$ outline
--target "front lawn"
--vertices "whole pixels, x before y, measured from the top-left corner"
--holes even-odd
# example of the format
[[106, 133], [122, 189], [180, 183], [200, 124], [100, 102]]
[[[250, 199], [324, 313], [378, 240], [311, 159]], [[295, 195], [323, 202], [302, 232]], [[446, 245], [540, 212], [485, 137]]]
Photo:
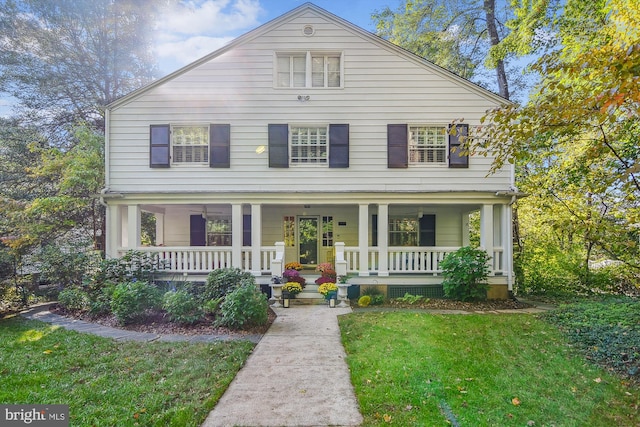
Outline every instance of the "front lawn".
[[436, 315], [412, 312], [363, 312], [340, 317], [340, 324], [353, 382], [365, 421], [364, 426], [390, 425], [409, 426], [640, 426], [640, 415], [638, 411], [640, 390], [588, 362], [575, 351], [557, 328], [531, 315], [519, 314]]
[[199, 426], [213, 408], [252, 350], [255, 344], [243, 341], [210, 344], [117, 342], [112, 340], [65, 330], [45, 323], [15, 317], [0, 320], [0, 402], [6, 404], [70, 404], [70, 426], [129, 426], [138, 425], [153, 426]]

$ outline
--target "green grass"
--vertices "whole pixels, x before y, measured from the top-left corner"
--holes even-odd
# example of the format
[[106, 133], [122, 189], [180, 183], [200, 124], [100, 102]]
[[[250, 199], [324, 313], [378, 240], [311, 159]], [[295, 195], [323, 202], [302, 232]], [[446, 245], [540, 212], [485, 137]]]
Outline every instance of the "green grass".
[[477, 426], [639, 426], [640, 422], [638, 410], [640, 390], [588, 363], [571, 347], [558, 329], [531, 315], [438, 315], [410, 312], [353, 313], [340, 318], [341, 331], [354, 386], [365, 421], [364, 426], [390, 425], [407, 426], [441, 426], [446, 425]]
[[219, 399], [254, 347], [252, 343], [241, 341], [210, 344], [117, 342], [112, 340], [65, 330], [40, 322], [14, 317], [0, 321], [0, 402], [7, 404], [70, 404], [70, 425], [77, 426], [199, 426]]

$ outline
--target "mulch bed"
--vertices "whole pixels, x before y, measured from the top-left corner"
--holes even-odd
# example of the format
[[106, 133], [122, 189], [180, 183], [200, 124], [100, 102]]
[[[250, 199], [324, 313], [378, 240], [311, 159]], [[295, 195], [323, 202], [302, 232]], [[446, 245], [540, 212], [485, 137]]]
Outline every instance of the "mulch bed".
[[[267, 324], [261, 326], [239, 331], [213, 325], [214, 317], [208, 317], [192, 325], [181, 325], [170, 321], [166, 313], [162, 312], [151, 313], [144, 319], [144, 323], [139, 323], [124, 325], [120, 325], [113, 315], [93, 317], [85, 313], [78, 313], [68, 312], [57, 304], [51, 306], [50, 311], [57, 314], [111, 327], [134, 331], [161, 334], [206, 335], [227, 335], [240, 337], [244, 335], [261, 335], [265, 333], [276, 318], [276, 314], [269, 307]], [[477, 311], [492, 311], [504, 309], [522, 309], [531, 307], [531, 305], [514, 299], [502, 300], [492, 300], [477, 302], [464, 302], [442, 299], [427, 299], [413, 304], [403, 303], [396, 301], [382, 305], [369, 307], [388, 308], [419, 309]]]
[[267, 324], [243, 330], [234, 330], [223, 327], [217, 327], [213, 325], [214, 317], [208, 316], [202, 320], [192, 325], [181, 325], [170, 321], [168, 315], [163, 312], [153, 312], [144, 318], [144, 323], [137, 323], [125, 325], [119, 324], [114, 315], [93, 317], [85, 313], [75, 313], [67, 311], [60, 306], [56, 304], [51, 306], [50, 311], [53, 313], [85, 321], [99, 324], [110, 327], [139, 332], [144, 332], [162, 334], [203, 335], [227, 335], [240, 337], [247, 335], [261, 335], [265, 333], [276, 318], [276, 314], [269, 307]]

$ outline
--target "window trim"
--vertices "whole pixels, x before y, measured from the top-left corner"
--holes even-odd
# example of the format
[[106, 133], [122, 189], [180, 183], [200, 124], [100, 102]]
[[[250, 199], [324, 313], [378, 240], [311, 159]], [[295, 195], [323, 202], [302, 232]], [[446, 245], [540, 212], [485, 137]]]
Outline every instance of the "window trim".
[[[299, 50], [297, 51], [274, 51], [273, 56], [273, 85], [274, 89], [289, 90], [335, 90], [344, 88], [344, 51], [317, 50]], [[338, 56], [340, 62], [339, 66], [340, 82], [338, 86], [330, 86], [326, 85], [320, 86], [313, 86], [313, 76], [312, 57], [317, 57], [320, 56], [326, 57], [333, 56]], [[279, 70], [278, 63], [280, 58], [285, 57], [291, 58], [296, 56], [301, 57], [303, 54], [305, 58], [305, 86], [293, 86], [293, 69], [289, 68], [289, 86], [279, 86]], [[325, 60], [324, 69], [324, 81], [328, 85], [328, 76], [327, 63]]]
[[[411, 168], [448, 168], [449, 162], [449, 125], [441, 123], [407, 123], [407, 166]], [[411, 160], [411, 152], [412, 148], [411, 139], [411, 128], [442, 128], [444, 132], [444, 142], [442, 146], [445, 156], [443, 162], [415, 162]]]

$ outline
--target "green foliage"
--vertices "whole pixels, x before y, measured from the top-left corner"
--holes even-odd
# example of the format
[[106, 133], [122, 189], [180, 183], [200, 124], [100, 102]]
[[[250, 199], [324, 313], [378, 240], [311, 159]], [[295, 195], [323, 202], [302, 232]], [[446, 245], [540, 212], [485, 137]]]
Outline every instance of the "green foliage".
[[371, 303], [371, 297], [368, 295], [362, 295], [358, 300], [358, 306], [363, 307], [368, 307]]
[[268, 302], [263, 293], [254, 284], [244, 284], [227, 294], [220, 307], [222, 315], [218, 321], [219, 324], [234, 329], [240, 329], [263, 325], [268, 321]]
[[153, 282], [157, 276], [165, 267], [159, 258], [157, 254], [151, 254], [135, 250], [129, 250], [122, 257], [103, 260], [91, 279], [91, 282], [97, 286], [107, 282], [141, 281], [148, 282]]
[[255, 285], [255, 278], [251, 273], [242, 271], [238, 268], [225, 268], [221, 269], [217, 269], [210, 272], [207, 278], [203, 292], [201, 296], [202, 301], [212, 300], [223, 297], [238, 288], [244, 286]]
[[58, 298], [58, 303], [67, 310], [73, 312], [83, 312], [88, 310], [90, 305], [90, 301], [89, 296], [85, 290], [75, 287], [69, 287], [64, 289], [59, 293]]
[[86, 243], [64, 247], [56, 245], [48, 245], [44, 247], [36, 257], [41, 275], [40, 279], [61, 288], [68, 287], [77, 287], [82, 284], [85, 273], [91, 264], [99, 255], [86, 249], [90, 246]]
[[143, 318], [148, 310], [160, 308], [162, 299], [162, 294], [156, 287], [146, 282], [126, 282], [117, 284], [112, 294], [111, 305], [111, 309], [117, 320], [122, 324], [132, 323]]
[[183, 324], [192, 324], [197, 322], [204, 317], [204, 311], [202, 306], [198, 300], [191, 294], [184, 290], [178, 290], [174, 292], [170, 291], [164, 294], [163, 301], [163, 308], [168, 314], [172, 321]]
[[570, 340], [584, 352], [588, 358], [595, 361], [603, 366], [612, 368], [623, 375], [630, 376], [640, 383], [640, 300], [627, 298], [609, 298], [603, 301], [588, 301], [572, 304], [563, 305], [552, 311], [542, 314], [541, 318], [560, 327]]
[[421, 295], [413, 295], [408, 293], [404, 293], [406, 294], [402, 297], [395, 298], [395, 301], [412, 305], [420, 302], [425, 301], [425, 297]]
[[99, 287], [89, 288], [89, 296], [90, 300], [89, 309], [89, 313], [93, 316], [97, 316], [109, 314], [111, 311], [111, 301], [116, 287], [115, 283], [107, 282], [100, 285]]
[[367, 287], [362, 293], [363, 297], [365, 294], [371, 298], [370, 304], [373, 305], [381, 305], [384, 303], [385, 299], [384, 295], [382, 291], [376, 287]]
[[484, 250], [468, 247], [463, 247], [447, 255], [440, 264], [443, 273], [443, 288], [446, 297], [462, 301], [470, 301], [486, 299], [486, 294], [489, 287], [486, 281], [488, 276], [489, 270], [488, 262], [490, 258]]

